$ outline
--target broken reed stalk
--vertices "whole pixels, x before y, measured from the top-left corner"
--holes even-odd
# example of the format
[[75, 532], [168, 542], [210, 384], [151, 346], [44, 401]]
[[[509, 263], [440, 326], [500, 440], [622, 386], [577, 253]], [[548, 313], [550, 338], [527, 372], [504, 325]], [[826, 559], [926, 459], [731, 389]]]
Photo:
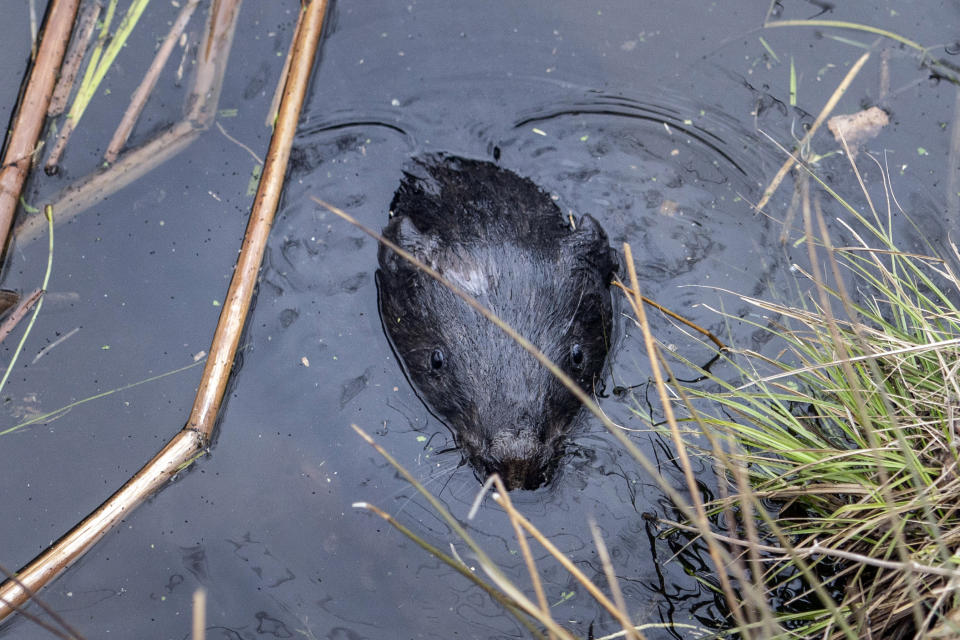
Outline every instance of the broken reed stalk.
[[132, 96], [131, 101], [109, 144], [104, 156], [107, 163], [113, 163], [126, 143], [156, 84], [162, 71], [180, 36], [193, 14], [200, 0], [189, 0], [181, 9], [165, 39], [140, 84]]
[[[217, 109], [224, 74], [231, 49], [234, 31], [241, 0], [220, 0], [211, 5], [204, 41], [211, 46], [202, 46], [199, 52], [191, 88], [186, 99], [187, 116], [167, 130], [137, 148], [124, 152], [110, 168], [90, 174], [65, 188], [52, 204], [57, 214], [56, 223], [61, 224], [131, 183], [178, 154], [209, 128]], [[14, 229], [18, 244], [28, 244], [40, 237], [44, 228], [42, 216], [28, 216]]]
[[41, 134], [58, 73], [70, 37], [80, 0], [53, 0], [48, 10], [41, 43], [27, 86], [17, 112], [0, 171], [0, 254], [5, 247], [23, 185], [29, 172], [34, 152]]
[[251, 299], [270, 228], [279, 200], [291, 147], [318, 45], [328, 0], [314, 0], [301, 9], [306, 12], [302, 30], [295, 35], [297, 43], [275, 131], [270, 144], [266, 164], [238, 260], [214, 337], [202, 379], [187, 423], [158, 454], [119, 490], [79, 524], [17, 573], [18, 582], [9, 580], [0, 585], [0, 621], [5, 618], [47, 583], [78, 559], [137, 506], [163, 486], [175, 475], [203, 454], [210, 441]]

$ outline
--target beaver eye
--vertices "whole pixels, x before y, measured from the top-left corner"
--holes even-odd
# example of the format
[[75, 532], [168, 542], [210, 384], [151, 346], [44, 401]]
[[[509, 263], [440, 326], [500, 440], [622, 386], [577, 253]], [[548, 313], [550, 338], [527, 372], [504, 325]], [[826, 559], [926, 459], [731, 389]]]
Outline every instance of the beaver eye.
[[575, 371], [579, 372], [583, 370], [585, 362], [585, 356], [582, 348], [579, 343], [574, 343], [570, 349], [570, 361], [572, 366]]
[[433, 371], [438, 371], [443, 367], [445, 358], [442, 350], [438, 348], [434, 350], [431, 354], [430, 359], [430, 366]]

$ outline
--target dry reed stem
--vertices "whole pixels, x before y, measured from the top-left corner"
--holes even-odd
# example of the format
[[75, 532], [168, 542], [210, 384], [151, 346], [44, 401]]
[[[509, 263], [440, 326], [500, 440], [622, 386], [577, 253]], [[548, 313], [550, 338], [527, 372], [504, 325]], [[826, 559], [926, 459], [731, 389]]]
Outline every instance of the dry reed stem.
[[256, 283], [270, 229], [281, 195], [289, 157], [321, 33], [327, 0], [312, 0], [303, 10], [305, 14], [301, 32], [297, 34], [290, 74], [288, 75], [277, 123], [266, 158], [264, 169], [254, 201], [249, 223], [215, 334], [208, 359], [187, 427], [201, 430], [208, 439], [211, 435], [239, 342], [243, 326]]
[[31, 161], [41, 134], [60, 65], [63, 59], [79, 4], [79, 0], [52, 0], [47, 12], [47, 17], [39, 50], [15, 118], [0, 171], [0, 254], [5, 249], [22, 188], [31, 167]]
[[140, 84], [132, 96], [131, 101], [109, 144], [104, 157], [108, 163], [113, 163], [124, 146], [151, 94], [162, 71], [180, 36], [190, 19], [200, 0], [189, 0], [181, 9], [172, 26]]
[[78, 20], [74, 35], [70, 43], [47, 113], [47, 117], [55, 117], [61, 114], [66, 107], [68, 99], [87, 48], [93, 35], [102, 6], [99, 2], [90, 2], [84, 7]]
[[116, 493], [97, 509], [17, 573], [18, 583], [8, 580], [0, 586], [0, 620], [4, 619], [27, 601], [31, 592], [35, 593], [80, 558], [141, 502], [167, 483], [182, 468], [184, 460], [188, 460], [203, 448], [204, 442], [198, 433], [187, 429], [178, 433], [161, 451]]
[[[304, 9], [307, 13], [303, 30], [297, 34], [295, 61], [288, 79], [277, 128], [271, 141], [266, 168], [251, 212], [249, 224], [189, 420], [161, 451], [118, 491], [90, 515], [18, 573], [19, 582], [7, 581], [0, 585], [0, 621], [5, 618], [37, 591], [77, 560], [123, 518], [204, 452], [210, 441], [251, 298], [267, 238], [279, 198], [292, 142], [322, 28], [327, 0], [314, 0]], [[227, 2], [218, 4], [222, 10]], [[228, 9], [237, 10], [235, 4]]]

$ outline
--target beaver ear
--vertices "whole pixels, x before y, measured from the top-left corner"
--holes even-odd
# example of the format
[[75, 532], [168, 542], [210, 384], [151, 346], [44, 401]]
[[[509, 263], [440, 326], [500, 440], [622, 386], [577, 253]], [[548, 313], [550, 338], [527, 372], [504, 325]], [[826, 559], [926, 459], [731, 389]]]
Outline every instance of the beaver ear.
[[578, 242], [589, 244], [607, 243], [607, 238], [606, 233], [594, 217], [589, 214], [584, 214], [577, 223], [575, 234], [578, 238]]
[[[383, 237], [391, 241], [412, 255], [419, 261], [430, 266], [434, 265], [434, 256], [438, 244], [437, 239], [433, 234], [422, 233], [407, 216], [396, 216], [383, 231]], [[383, 267], [394, 273], [405, 266], [411, 269], [416, 268], [399, 255], [385, 246], [381, 244], [380, 257], [380, 262]]]
[[619, 272], [619, 257], [616, 251], [609, 245], [607, 235], [599, 223], [593, 216], [586, 214], [578, 221], [576, 231], [572, 234], [571, 238], [578, 251], [593, 264], [597, 266], [603, 274], [605, 280], [609, 281], [615, 273]]

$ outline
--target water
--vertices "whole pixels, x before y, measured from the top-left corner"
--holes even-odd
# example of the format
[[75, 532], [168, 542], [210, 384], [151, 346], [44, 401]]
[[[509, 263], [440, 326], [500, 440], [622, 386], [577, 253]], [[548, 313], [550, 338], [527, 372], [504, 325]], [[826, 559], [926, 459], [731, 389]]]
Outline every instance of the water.
[[[191, 593], [199, 585], [209, 590], [208, 637], [427, 638], [524, 638], [524, 630], [477, 589], [374, 516], [351, 507], [356, 500], [377, 504], [428, 541], [474, 561], [441, 520], [348, 426], [361, 425], [464, 520], [478, 484], [451, 447], [451, 438], [411, 391], [383, 336], [375, 300], [376, 243], [309, 200], [312, 194], [344, 208], [372, 228], [382, 227], [405, 160], [415, 153], [440, 150], [499, 162], [555, 194], [562, 210], [597, 216], [616, 246], [632, 245], [645, 294], [735, 343], [764, 348], [751, 325], [723, 320], [713, 309], [754, 320], [756, 312], [734, 293], [790, 300], [807, 287], [789, 268], [806, 256], [795, 222], [786, 246], [779, 242], [791, 185], [785, 184], [763, 216], [749, 209], [785, 157], [763, 134], [785, 144], [810, 123], [845, 73], [875, 36], [808, 28], [759, 30], [769, 6], [762, 0], [736, 3], [736, 8], [693, 1], [651, 3], [511, 2], [452, 5], [444, 2], [334, 3], [296, 143], [284, 198], [271, 238], [258, 295], [211, 455], [132, 515], [42, 596], [89, 637], [188, 637]], [[32, 411], [45, 411], [188, 364], [208, 347], [251, 203], [246, 187], [254, 160], [213, 128], [187, 152], [57, 231], [52, 292], [4, 395], [8, 425]], [[185, 422], [200, 367], [78, 406], [57, 420], [0, 437], [0, 458], [7, 469], [0, 534], [3, 565], [19, 567], [101, 502]], [[676, 541], [659, 541], [641, 513], [671, 514], [659, 488], [594, 420], [584, 419], [573, 435], [570, 454], [551, 488], [512, 495], [521, 510], [591, 578], [604, 582], [586, 522], [593, 517], [605, 537], [636, 621], [705, 625], [722, 615], [713, 595], [684, 570], [710, 571], [694, 551], [673, 559]], [[894, 122], [866, 147], [889, 162], [898, 199], [933, 240], [945, 238], [946, 164], [955, 90], [933, 79], [906, 50], [889, 50], [890, 89], [882, 99]], [[231, 134], [263, 155], [270, 132], [262, 124], [292, 27], [294, 3], [246, 3], [219, 108], [237, 110], [218, 119]], [[670, 448], [633, 409], [646, 410], [647, 362], [635, 328], [620, 317], [607, 386], [639, 384], [632, 399], [605, 398], [601, 406], [655, 459], [668, 483], [683, 486]], [[858, 3], [819, 17], [858, 21], [904, 34], [943, 58], [960, 10], [950, 2]], [[36, 202], [96, 166], [123, 100], [95, 104], [59, 178], [35, 178], [28, 194]], [[535, 548], [555, 618], [584, 638], [592, 621], [597, 637], [617, 628], [569, 576]], [[509, 522], [489, 503], [468, 528], [511, 577], [527, 584]], [[129, 95], [175, 8], [154, 2], [140, 27], [150, 45], [130, 52], [111, 80], [111, 96]], [[13, 245], [2, 286], [30, 290], [41, 280], [46, 242]], [[136, 139], [178, 119], [184, 91], [168, 73]], [[880, 53], [876, 51], [837, 110], [851, 113], [881, 98]], [[655, 334], [684, 358], [703, 363], [710, 353], [660, 313], [650, 313]], [[852, 198], [859, 192], [845, 159], [831, 155], [819, 167], [830, 183]], [[29, 622], [16, 618], [0, 627], [3, 638], [33, 638], [40, 632]], [[783, 2], [783, 18], [811, 18], [820, 8], [805, 2]], [[924, 246], [900, 216], [896, 229], [907, 250]], [[790, 57], [798, 73], [797, 107], [788, 105]], [[813, 149], [824, 155], [838, 147], [823, 131]], [[40, 349], [78, 327], [76, 333], [32, 364]], [[689, 637], [687, 631], [648, 630], [647, 638]], [[709, 467], [700, 464], [704, 492], [714, 485]], [[863, 164], [868, 185], [879, 186], [876, 168]], [[10, 29], [23, 41], [25, 14]], [[17, 81], [12, 72], [2, 87], [11, 96]]]

